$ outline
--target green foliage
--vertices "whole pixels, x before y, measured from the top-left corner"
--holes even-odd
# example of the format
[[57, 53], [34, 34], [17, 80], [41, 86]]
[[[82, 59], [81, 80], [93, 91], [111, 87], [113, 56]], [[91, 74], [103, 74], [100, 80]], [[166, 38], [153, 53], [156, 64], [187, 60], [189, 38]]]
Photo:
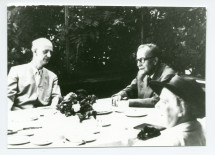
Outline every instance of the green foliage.
[[[206, 8], [182, 8], [150, 7], [123, 7], [91, 6], [24, 6], [22, 7], [8, 7], [8, 67], [30, 61], [31, 54], [30, 49], [32, 40], [39, 37], [48, 37], [54, 44], [54, 49], [55, 53], [51, 62], [47, 67], [55, 71], [58, 75], [81, 74], [92, 74], [96, 72], [112, 71], [135, 70], [136, 66], [133, 56], [136, 52], [137, 47], [142, 43], [154, 42], [159, 45], [162, 50], [163, 56], [163, 61], [169, 64], [181, 73], [188, 69], [192, 70], [192, 75], [205, 77], [205, 57], [206, 35]], [[66, 7], [68, 10], [68, 15], [65, 11]]]
[[163, 50], [163, 59], [174, 67], [180, 72], [184, 72], [184, 70], [192, 69], [192, 75], [197, 76], [205, 77], [205, 57], [206, 35], [206, 8], [179, 8], [181, 9], [174, 8], [160, 8], [160, 13], [158, 22], [153, 23], [152, 27], [155, 29], [153, 34], [154, 40]]
[[41, 37], [46, 37], [53, 41], [55, 44], [55, 48], [57, 48], [56, 53], [58, 52], [60, 48], [58, 42], [57, 38], [55, 38], [55, 37], [58, 32], [56, 29], [57, 25], [61, 24], [65, 20], [63, 19], [64, 15], [61, 11], [64, 7], [48, 6], [50, 7], [42, 6], [22, 6], [20, 7], [8, 7], [8, 69], [12, 66], [28, 62], [31, 60], [32, 54], [30, 48], [31, 50], [31, 42], [35, 39]]

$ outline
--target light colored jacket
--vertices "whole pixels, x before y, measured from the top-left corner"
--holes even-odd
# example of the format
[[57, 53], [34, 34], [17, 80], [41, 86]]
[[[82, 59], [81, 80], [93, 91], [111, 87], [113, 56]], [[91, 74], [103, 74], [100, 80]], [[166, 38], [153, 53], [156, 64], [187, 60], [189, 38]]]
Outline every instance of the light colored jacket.
[[[36, 83], [34, 69], [31, 63], [27, 63], [29, 64], [25, 64], [12, 67], [8, 75], [8, 106], [10, 106], [12, 110], [17, 108], [21, 109], [25, 109], [30, 107], [45, 106], [51, 105], [52, 101], [56, 97], [58, 101], [61, 97], [61, 93], [60, 88], [58, 84], [58, 80], [57, 75], [45, 68], [42, 69], [42, 73], [40, 82], [38, 87]], [[33, 104], [38, 104], [36, 105]]]

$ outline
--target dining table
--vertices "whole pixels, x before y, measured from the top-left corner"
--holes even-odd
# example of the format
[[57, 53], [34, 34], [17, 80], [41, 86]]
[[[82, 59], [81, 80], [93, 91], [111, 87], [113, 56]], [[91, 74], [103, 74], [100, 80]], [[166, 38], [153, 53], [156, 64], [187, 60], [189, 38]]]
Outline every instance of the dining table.
[[132, 146], [136, 146], [133, 144], [133, 140], [137, 140], [137, 136], [141, 129], [135, 129], [135, 127], [141, 124], [146, 123], [154, 124], [159, 125], [160, 120], [156, 116], [156, 108], [144, 108], [118, 107], [112, 106], [111, 98], [104, 98], [102, 99], [97, 99], [96, 103], [94, 103], [93, 108], [97, 113], [96, 118], [91, 117], [81, 122], [78, 115], [70, 116], [67, 117], [55, 108], [51, 107], [41, 107], [22, 110], [12, 111], [8, 113], [8, 118], [7, 143], [8, 148], [41, 148], [64, 147], [111, 147]]

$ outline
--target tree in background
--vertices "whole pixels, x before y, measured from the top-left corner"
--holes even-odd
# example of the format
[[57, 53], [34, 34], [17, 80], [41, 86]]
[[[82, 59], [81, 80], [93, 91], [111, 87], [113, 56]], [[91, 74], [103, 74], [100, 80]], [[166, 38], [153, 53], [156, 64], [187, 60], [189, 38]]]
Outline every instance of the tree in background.
[[193, 76], [205, 77], [205, 56], [206, 34], [206, 8], [190, 8], [144, 7], [90, 6], [24, 6], [16, 7], [12, 6], [8, 8], [8, 67], [19, 64], [25, 63], [31, 59], [30, 45], [31, 41], [39, 37], [48, 37], [54, 44], [54, 53], [53, 58], [47, 67], [54, 71], [60, 76], [99, 74], [101, 72], [112, 72], [135, 71], [136, 67], [134, 55], [139, 44], [153, 42], [159, 45], [162, 50], [163, 56], [163, 60], [182, 73], [186, 70], [190, 70]]
[[[61, 48], [61, 44], [56, 36], [58, 32], [58, 28], [64, 21], [64, 12], [62, 12], [63, 7], [49, 6], [51, 7], [41, 6], [24, 6], [16, 7], [12, 6], [8, 8], [8, 21], [7, 19], [8, 27], [8, 71], [10, 67], [16, 65], [28, 62], [30, 61], [32, 56], [31, 49], [31, 42], [35, 39], [41, 37], [46, 37], [50, 39], [54, 43], [55, 53], [54, 59], [57, 58], [62, 50]], [[53, 67], [54, 69], [58, 64], [57, 69], [61, 65], [57, 62]], [[57, 59], [60, 63], [61, 58]]]

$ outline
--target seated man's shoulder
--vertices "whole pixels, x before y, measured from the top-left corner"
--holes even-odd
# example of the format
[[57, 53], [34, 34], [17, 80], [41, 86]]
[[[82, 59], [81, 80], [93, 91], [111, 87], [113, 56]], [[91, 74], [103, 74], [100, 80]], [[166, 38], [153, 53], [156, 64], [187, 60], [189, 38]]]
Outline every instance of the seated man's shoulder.
[[161, 75], [161, 79], [160, 77], [161, 81], [165, 81], [171, 79], [177, 72], [169, 66], [165, 64], [161, 64], [163, 65], [163, 71]]
[[16, 71], [22, 71], [23, 69], [23, 71], [27, 69], [29, 66], [29, 64], [20, 64], [22, 65], [13, 66], [12, 65], [11, 70]]
[[164, 73], [176, 73], [173, 68], [172, 69], [169, 65], [165, 64], [162, 64], [164, 68]]
[[52, 77], [57, 77], [57, 75], [55, 73], [44, 67], [45, 68], [43, 68], [45, 72], [47, 72], [48, 75]]

